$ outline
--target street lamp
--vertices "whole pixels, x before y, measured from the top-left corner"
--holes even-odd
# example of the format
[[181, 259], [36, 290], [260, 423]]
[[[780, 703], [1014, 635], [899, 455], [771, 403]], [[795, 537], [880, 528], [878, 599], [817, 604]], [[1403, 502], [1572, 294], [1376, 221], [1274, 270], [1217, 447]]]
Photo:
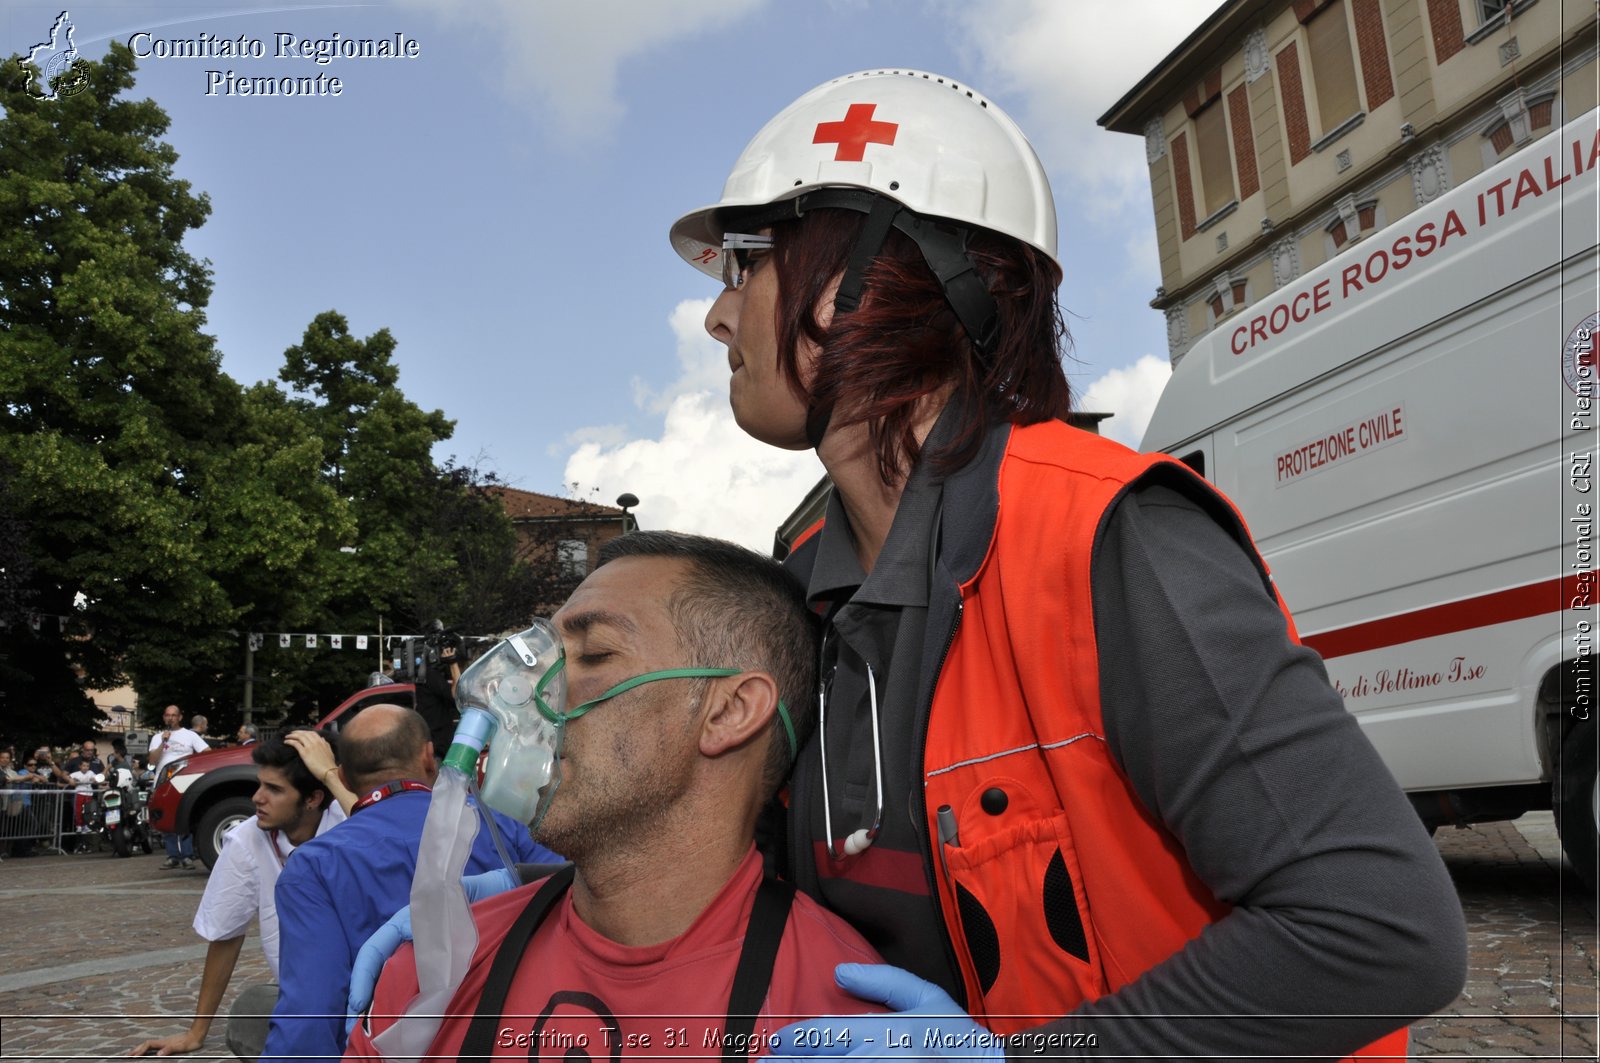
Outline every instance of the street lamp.
[[[623, 514], [623, 532], [626, 533], [630, 530], [637, 530], [637, 520], [629, 512], [630, 507], [636, 507], [640, 501], [633, 493], [622, 493], [616, 500], [616, 504], [622, 508]], [[630, 529], [630, 521], [632, 525], [632, 529]]]

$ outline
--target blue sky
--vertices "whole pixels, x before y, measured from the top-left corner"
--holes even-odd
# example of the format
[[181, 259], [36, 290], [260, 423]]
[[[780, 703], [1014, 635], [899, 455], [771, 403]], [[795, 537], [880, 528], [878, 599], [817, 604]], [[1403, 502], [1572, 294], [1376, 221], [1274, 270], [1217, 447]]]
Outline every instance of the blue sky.
[[[1216, 0], [880, 0], [590, 0], [581, 4], [533, 0], [396, 0], [362, 5], [70, 4], [79, 52], [97, 59], [109, 41], [248, 37], [263, 42], [265, 58], [142, 58], [135, 91], [168, 111], [180, 176], [211, 197], [214, 214], [187, 246], [213, 265], [215, 289], [208, 316], [228, 373], [243, 383], [272, 378], [314, 314], [337, 308], [360, 336], [386, 326], [396, 335], [402, 386], [411, 398], [456, 420], [456, 434], [436, 455], [479, 464], [524, 489], [610, 502], [626, 490], [639, 496], [641, 524], [718, 534], [760, 548], [821, 471], [813, 456], [776, 452], [741, 436], [727, 411], [725, 354], [700, 327], [714, 287], [671, 252], [666, 230], [681, 212], [715, 201], [735, 156], [766, 120], [804, 91], [839, 74], [881, 65], [931, 70], [974, 85], [1015, 117], [1036, 145], [1056, 189], [1073, 353], [1067, 368], [1084, 408], [1115, 413], [1105, 432], [1136, 444], [1167, 371], [1163, 319], [1147, 305], [1159, 280], [1142, 140], [1099, 130], [1093, 121], [1206, 17]], [[418, 58], [313, 60], [275, 55], [278, 32], [305, 39], [405, 37], [417, 41]], [[248, 77], [339, 77], [340, 96], [250, 97], [207, 94], [210, 69]], [[3, 52], [23, 52], [46, 35], [63, 5], [12, 2], [0, 14]]]

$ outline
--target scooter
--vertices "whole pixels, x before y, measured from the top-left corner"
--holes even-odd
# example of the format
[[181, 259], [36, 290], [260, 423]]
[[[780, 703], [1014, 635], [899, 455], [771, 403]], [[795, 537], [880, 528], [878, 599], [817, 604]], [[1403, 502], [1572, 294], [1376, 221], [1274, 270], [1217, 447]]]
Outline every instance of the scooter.
[[114, 855], [120, 858], [130, 856], [135, 846], [149, 854], [153, 849], [145, 811], [144, 797], [134, 782], [132, 770], [120, 767], [115, 769], [106, 786], [96, 793], [93, 813], [86, 812], [86, 823], [91, 813], [110, 842]]

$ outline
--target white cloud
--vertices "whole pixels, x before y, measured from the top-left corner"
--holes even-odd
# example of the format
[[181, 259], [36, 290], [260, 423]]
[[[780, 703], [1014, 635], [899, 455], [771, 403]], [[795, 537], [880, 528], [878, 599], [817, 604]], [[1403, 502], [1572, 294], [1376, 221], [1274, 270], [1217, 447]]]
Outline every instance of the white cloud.
[[1100, 424], [1102, 434], [1137, 449], [1150, 420], [1162, 390], [1171, 374], [1171, 366], [1167, 359], [1148, 354], [1141, 357], [1133, 365], [1111, 370], [1094, 381], [1082, 392], [1077, 407], [1090, 412], [1113, 413], [1113, 417]]
[[640, 377], [633, 380], [634, 401], [640, 408], [659, 413], [666, 412], [678, 396], [693, 392], [705, 392], [726, 395], [730, 371], [725, 347], [711, 338], [703, 325], [713, 298], [680, 301], [669, 317], [669, 325], [676, 339], [676, 355], [680, 372], [679, 378], [661, 392], [652, 391]]
[[580, 3], [529, 2], [525, 0], [407, 0], [411, 5], [429, 10], [442, 20], [478, 26], [489, 51], [483, 59], [502, 68], [502, 85], [509, 98], [526, 100], [529, 111], [552, 125], [552, 129], [568, 144], [581, 145], [605, 139], [626, 109], [617, 94], [617, 70], [625, 60], [733, 23], [763, 4], [765, 0], [586, 0]]
[[642, 410], [665, 413], [659, 437], [616, 444], [584, 440], [567, 459], [563, 481], [575, 485], [579, 497], [613, 498], [624, 491], [634, 493], [642, 500], [636, 512], [643, 527], [702, 533], [736, 541], [764, 553], [771, 550], [774, 531], [824, 472], [813, 452], [786, 452], [755, 441], [738, 429], [727, 403], [728, 372], [725, 349], [706, 334], [702, 326], [711, 299], [681, 301], [668, 319], [676, 340], [681, 376], [660, 393], [636, 385], [636, 401]]
[[1067, 177], [1096, 210], [1117, 210], [1137, 204], [1148, 212], [1148, 173], [1142, 138], [1101, 130], [1095, 121], [1217, 8], [1217, 0], [1102, 0], [1092, 3], [1051, 0], [995, 0], [981, 5], [951, 5], [950, 10], [990, 93], [1004, 91], [1023, 99], [1022, 113], [1014, 115], [1030, 137], [1049, 171]]

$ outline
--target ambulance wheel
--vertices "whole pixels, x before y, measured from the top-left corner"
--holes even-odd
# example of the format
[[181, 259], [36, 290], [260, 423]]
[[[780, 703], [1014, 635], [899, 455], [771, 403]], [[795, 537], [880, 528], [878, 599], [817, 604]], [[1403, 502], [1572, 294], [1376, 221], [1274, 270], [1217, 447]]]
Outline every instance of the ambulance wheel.
[[1600, 877], [1597, 873], [1597, 840], [1600, 836], [1600, 772], [1597, 768], [1597, 744], [1600, 739], [1595, 720], [1591, 718], [1579, 724], [1567, 737], [1561, 751], [1562, 769], [1555, 798], [1555, 814], [1563, 848], [1568, 859], [1591, 893], [1600, 888]]

